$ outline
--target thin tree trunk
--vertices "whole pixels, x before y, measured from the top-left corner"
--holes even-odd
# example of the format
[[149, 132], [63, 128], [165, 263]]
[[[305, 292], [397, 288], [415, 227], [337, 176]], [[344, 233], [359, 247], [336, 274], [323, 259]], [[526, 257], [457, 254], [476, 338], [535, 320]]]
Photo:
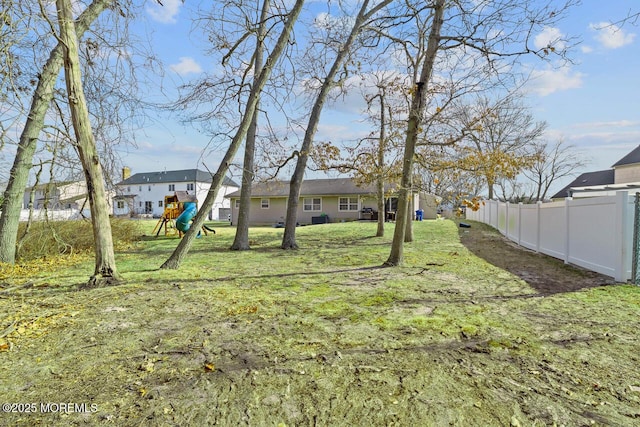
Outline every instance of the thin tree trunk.
[[[63, 65], [63, 45], [59, 43], [52, 51], [39, 76], [25, 124], [22, 131], [1, 207], [0, 226], [0, 262], [15, 264], [18, 225], [23, 198], [37, 145], [39, 135], [44, 125], [45, 116], [53, 97], [53, 90], [58, 76]], [[90, 25], [114, 0], [94, 0], [77, 19], [76, 30], [79, 37], [88, 29]]]
[[377, 208], [378, 212], [376, 237], [383, 237], [385, 229], [384, 225], [385, 219], [385, 201], [384, 184], [384, 180], [379, 177], [376, 182], [377, 200]]
[[412, 172], [411, 185], [408, 194], [409, 199], [408, 200], [408, 208], [406, 213], [407, 217], [406, 219], [404, 240], [405, 244], [413, 241], [413, 222], [415, 207], [413, 201], [414, 201], [413, 192], [413, 174]]
[[252, 87], [242, 120], [234, 137], [212, 180], [212, 184], [202, 206], [193, 220], [192, 226], [183, 237], [172, 254], [160, 268], [177, 269], [186, 255], [192, 243], [206, 218], [207, 213], [212, 207], [223, 180], [238, 149], [247, 132], [258, 102], [258, 98], [271, 74], [272, 69], [287, 45], [291, 31], [302, 9], [305, 0], [297, 0], [290, 13], [274, 49], [265, 62], [265, 66]]
[[299, 151], [295, 169], [291, 179], [285, 223], [285, 228], [281, 248], [286, 249], [297, 249], [296, 237], [297, 213], [299, 203], [300, 191], [307, 163], [326, 97], [331, 89], [336, 85], [335, 77], [342, 66], [357, 36], [368, 19], [393, 0], [385, 0], [367, 12], [369, 0], [364, 0], [348, 37], [338, 52], [333, 64], [324, 80], [311, 111], [302, 145]]
[[[240, 200], [236, 232], [233, 243], [231, 247], [232, 250], [250, 250], [249, 235], [250, 207], [251, 202], [252, 184], [254, 176], [254, 168], [255, 146], [259, 108], [259, 99], [258, 99], [246, 137]], [[266, 21], [270, 4], [270, 0], [264, 0], [256, 42], [254, 72], [255, 77], [260, 75], [263, 65], [264, 38], [266, 33]]]
[[397, 266], [403, 264], [403, 247], [412, 176], [415, 151], [418, 133], [423, 117], [425, 108], [428, 83], [430, 79], [438, 49], [445, 7], [445, 0], [436, 0], [434, 4], [434, 13], [433, 22], [429, 36], [425, 57], [419, 80], [416, 84], [410, 108], [403, 160], [403, 172], [398, 199], [398, 208], [390, 256], [384, 264], [386, 266]]
[[116, 267], [107, 199], [101, 165], [90, 123], [90, 119], [82, 84], [82, 80], [78, 50], [78, 42], [72, 15], [70, 0], [56, 0], [60, 30], [60, 42], [65, 45], [64, 65], [66, 85], [74, 131], [77, 141], [78, 151], [85, 175], [93, 228], [95, 259], [95, 265], [94, 274], [89, 281], [89, 285], [94, 286], [117, 283], [119, 279]]

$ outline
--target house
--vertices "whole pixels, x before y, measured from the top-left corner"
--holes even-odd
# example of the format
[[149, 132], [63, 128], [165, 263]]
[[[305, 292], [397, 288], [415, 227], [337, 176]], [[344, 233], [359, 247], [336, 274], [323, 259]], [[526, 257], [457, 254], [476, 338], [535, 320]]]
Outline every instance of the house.
[[611, 169], [597, 171], [584, 173], [579, 176], [561, 190], [551, 197], [554, 199], [559, 199], [567, 197], [571, 197], [575, 198], [614, 195], [616, 191], [625, 190], [632, 192], [640, 192], [640, 145], [633, 150], [613, 165]]
[[[87, 192], [86, 181], [76, 181], [51, 182], [26, 188], [23, 198], [23, 205], [24, 209], [29, 209], [31, 204], [33, 209], [41, 209], [46, 208], [50, 210], [60, 210], [71, 209], [84, 210], [88, 213], [90, 208], [87, 196]], [[33, 203], [30, 201], [33, 195]]]
[[[113, 199], [113, 212], [115, 216], [123, 216], [146, 215], [158, 218], [163, 215], [165, 196], [174, 194], [179, 191], [185, 191], [197, 198], [199, 207], [202, 205], [211, 186], [212, 174], [196, 169], [138, 173], [131, 175], [130, 168], [124, 167], [122, 181], [116, 184], [117, 189], [116, 195]], [[209, 220], [228, 219], [230, 212], [229, 200], [224, 198], [226, 194], [236, 191], [239, 187], [231, 178], [225, 177], [222, 185], [211, 210], [208, 215]]]
[[[359, 186], [352, 178], [334, 178], [332, 179], [312, 179], [303, 181], [301, 188], [298, 206], [297, 219], [300, 224], [310, 224], [326, 222], [339, 222], [378, 218], [375, 185], [365, 185]], [[254, 225], [275, 225], [284, 223], [286, 215], [287, 201], [289, 193], [289, 182], [283, 181], [272, 181], [263, 183], [253, 183], [252, 190], [249, 224]], [[427, 197], [415, 193], [413, 199], [414, 207], [419, 207], [426, 212], [425, 218], [436, 218], [435, 196]], [[232, 224], [237, 222], [240, 203], [240, 191], [236, 191], [225, 196], [231, 201], [231, 212]], [[385, 217], [393, 219], [397, 205], [397, 197], [386, 197]]]

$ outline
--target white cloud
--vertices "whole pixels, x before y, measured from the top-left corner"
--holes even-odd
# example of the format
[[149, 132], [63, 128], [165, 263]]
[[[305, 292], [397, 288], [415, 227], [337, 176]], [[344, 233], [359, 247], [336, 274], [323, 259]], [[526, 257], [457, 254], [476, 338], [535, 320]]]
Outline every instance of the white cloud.
[[202, 68], [193, 58], [189, 57], [180, 57], [180, 63], [170, 65], [170, 69], [181, 76], [184, 76], [189, 74], [198, 73], [202, 72]]
[[640, 127], [640, 122], [636, 121], [628, 120], [620, 120], [616, 121], [598, 122], [583, 123], [579, 123], [573, 126], [583, 129], [588, 127], [593, 128], [607, 128], [636, 127]]
[[531, 79], [527, 86], [531, 91], [541, 96], [546, 96], [559, 91], [578, 88], [582, 87], [583, 79], [585, 75], [579, 72], [574, 72], [568, 67], [560, 68], [549, 68], [545, 70], [534, 70], [531, 74]]
[[561, 50], [566, 47], [566, 43], [563, 41], [564, 35], [558, 28], [550, 27], [545, 27], [541, 33], [536, 36], [534, 40], [534, 44], [537, 49], [541, 49], [550, 46], [555, 47], [553, 48]]
[[146, 8], [147, 13], [151, 16], [152, 19], [158, 22], [169, 24], [170, 23], [175, 23], [181, 7], [183, 5], [182, 0], [162, 0], [162, 5], [155, 2], [151, 2], [151, 5]]
[[614, 24], [606, 22], [601, 22], [597, 24], [590, 24], [590, 29], [596, 31], [594, 38], [606, 49], [616, 49], [632, 43], [635, 38], [635, 34], [626, 32], [621, 28]]
[[587, 45], [584, 45], [580, 47], [582, 53], [588, 54], [593, 52], [593, 48], [592, 47]]

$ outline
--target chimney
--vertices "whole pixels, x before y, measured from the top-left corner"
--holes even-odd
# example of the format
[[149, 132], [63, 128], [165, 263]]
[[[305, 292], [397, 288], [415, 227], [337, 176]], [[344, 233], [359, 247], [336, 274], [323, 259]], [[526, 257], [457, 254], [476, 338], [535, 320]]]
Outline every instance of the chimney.
[[122, 170], [122, 179], [123, 181], [127, 179], [131, 176], [131, 170], [129, 167], [125, 166]]

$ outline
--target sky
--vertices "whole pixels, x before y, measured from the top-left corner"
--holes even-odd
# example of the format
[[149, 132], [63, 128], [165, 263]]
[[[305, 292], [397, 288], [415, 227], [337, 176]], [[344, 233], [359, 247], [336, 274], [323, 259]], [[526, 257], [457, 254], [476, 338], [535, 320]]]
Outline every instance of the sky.
[[[536, 36], [535, 42], [542, 44], [550, 38], [560, 35], [571, 37], [579, 41], [570, 51], [571, 63], [563, 65], [539, 62], [532, 72], [532, 80], [528, 83], [526, 100], [536, 120], [548, 122], [546, 139], [553, 143], [560, 138], [575, 146], [575, 152], [588, 163], [579, 173], [610, 168], [614, 163], [640, 144], [640, 85], [638, 81], [640, 66], [640, 22], [613, 25], [630, 14], [640, 12], [640, 3], [636, 0], [583, 0], [581, 5], [573, 8], [565, 19]], [[147, 29], [153, 29], [152, 41], [157, 55], [164, 64], [166, 76], [165, 87], [185, 82], [215, 68], [216, 64], [201, 53], [202, 44], [197, 34], [191, 32], [191, 9], [198, 1], [163, 0], [163, 7], [148, 1], [146, 9]], [[209, 157], [201, 158], [202, 149], [211, 141], [207, 135], [190, 126], [180, 124], [177, 117], [163, 116], [136, 135], [137, 147], [122, 150], [123, 162], [135, 172], [203, 167], [203, 162], [210, 168], [217, 167], [216, 152], [221, 158], [223, 150], [214, 151]], [[325, 106], [317, 138], [334, 141], [355, 136], [361, 124], [359, 116], [351, 113], [357, 109], [351, 97], [346, 97], [343, 101]], [[573, 178], [567, 178], [556, 183], [551, 193], [567, 184]]]

